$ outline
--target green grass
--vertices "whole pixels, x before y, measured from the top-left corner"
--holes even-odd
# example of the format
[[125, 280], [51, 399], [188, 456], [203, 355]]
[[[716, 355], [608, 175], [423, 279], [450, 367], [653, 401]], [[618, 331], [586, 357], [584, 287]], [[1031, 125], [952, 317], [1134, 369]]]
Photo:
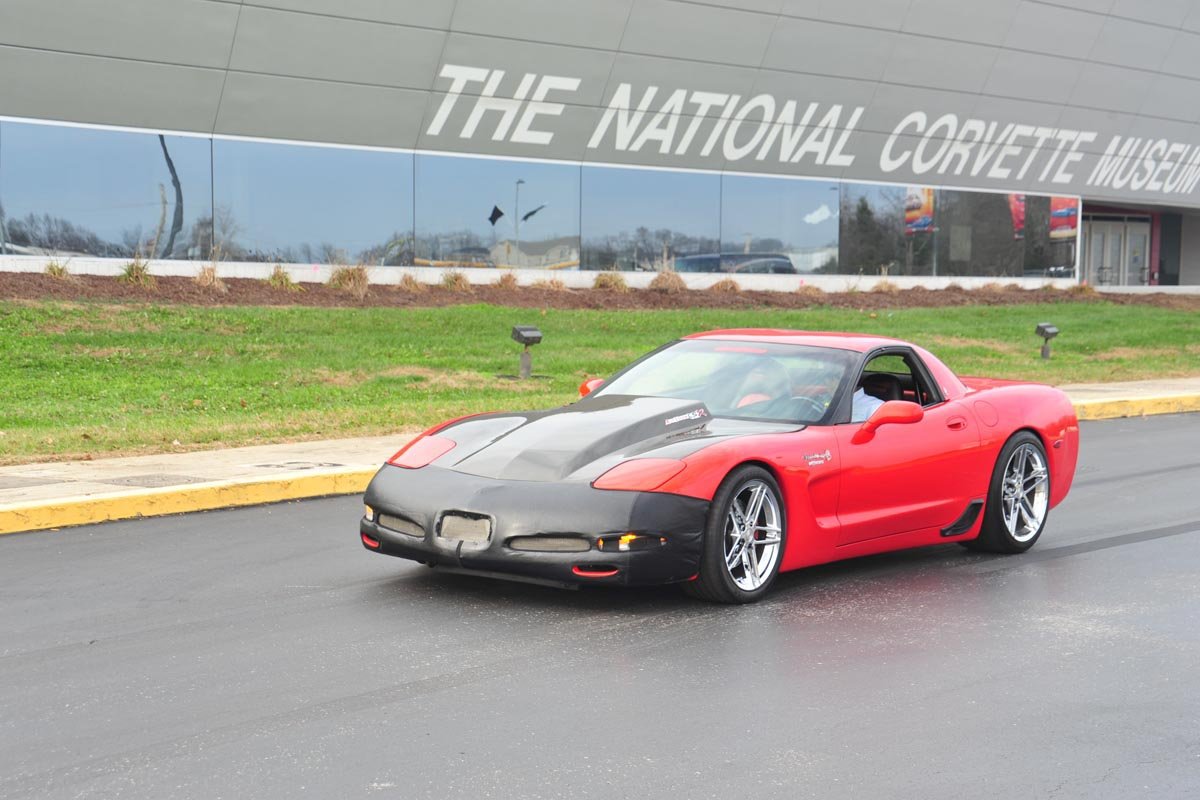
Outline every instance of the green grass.
[[[655, 346], [687, 332], [712, 328], [757, 326], [864, 331], [910, 339], [929, 348], [961, 374], [1032, 379], [1058, 384], [1200, 374], [1200, 321], [1194, 313], [1095, 302], [1028, 306], [947, 308], [865, 312], [846, 310], [543, 311], [474, 305], [443, 308], [200, 308], [176, 306], [0, 302], [0, 463], [89, 455], [147, 452], [420, 429], [446, 417], [487, 410], [544, 407], [571, 401], [585, 376], [606, 375]], [[495, 376], [516, 373], [519, 347], [508, 338], [512, 324], [537, 324], [546, 338], [534, 351], [535, 372], [548, 378], [519, 384]], [[1039, 321], [1053, 321], [1061, 330], [1051, 361], [1040, 361], [1033, 329]]]

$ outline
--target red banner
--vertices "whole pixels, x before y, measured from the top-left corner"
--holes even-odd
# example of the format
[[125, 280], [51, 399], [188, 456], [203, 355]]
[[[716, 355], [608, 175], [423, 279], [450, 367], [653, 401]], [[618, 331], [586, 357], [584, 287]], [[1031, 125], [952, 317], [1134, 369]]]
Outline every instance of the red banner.
[[932, 232], [934, 228], [934, 189], [925, 187], [909, 187], [905, 199], [905, 235], [913, 235], [919, 232]]
[[1050, 238], [1055, 239], [1075, 238], [1078, 230], [1079, 210], [1079, 199], [1074, 197], [1065, 197], [1055, 196], [1050, 198], [1050, 221], [1049, 232]]
[[1025, 194], [1009, 194], [1007, 198], [1012, 222], [1014, 239], [1024, 239], [1025, 217]]

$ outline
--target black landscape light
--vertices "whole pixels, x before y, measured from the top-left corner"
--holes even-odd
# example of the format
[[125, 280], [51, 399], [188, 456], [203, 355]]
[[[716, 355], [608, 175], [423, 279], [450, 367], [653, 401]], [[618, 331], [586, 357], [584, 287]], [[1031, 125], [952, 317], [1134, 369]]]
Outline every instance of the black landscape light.
[[1044, 342], [1041, 349], [1041, 357], [1044, 359], [1049, 359], [1051, 354], [1050, 347], [1050, 340], [1054, 338], [1058, 335], [1059, 331], [1057, 327], [1049, 323], [1039, 323], [1036, 328], [1036, 334], [1044, 339]]
[[519, 375], [520, 379], [529, 379], [532, 374], [532, 359], [530, 347], [540, 343], [543, 337], [542, 333], [536, 326], [518, 325], [512, 328], [511, 338], [525, 347], [521, 354]]

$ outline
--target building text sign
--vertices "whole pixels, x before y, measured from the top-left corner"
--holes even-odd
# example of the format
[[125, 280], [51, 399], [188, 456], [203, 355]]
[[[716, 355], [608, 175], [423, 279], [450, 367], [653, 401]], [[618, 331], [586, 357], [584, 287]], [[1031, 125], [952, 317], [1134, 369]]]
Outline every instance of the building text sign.
[[[660, 157], [665, 164], [719, 162], [728, 169], [745, 163], [757, 171], [798, 173], [851, 168], [865, 158], [882, 179], [952, 184], [962, 179], [1003, 188], [1032, 183], [1059, 186], [1085, 195], [1091, 190], [1188, 195], [1200, 184], [1200, 147], [1163, 138], [1135, 137], [946, 113], [934, 114], [915, 108], [877, 136], [866, 136], [861, 126], [866, 106], [804, 101], [763, 93], [747, 96], [711, 91], [676, 89], [622, 82], [610, 93], [585, 144], [586, 149]], [[582, 83], [580, 78], [530, 73], [506, 78], [505, 70], [444, 64], [439, 76], [449, 84], [424, 132], [428, 136], [538, 146], [550, 146]]]

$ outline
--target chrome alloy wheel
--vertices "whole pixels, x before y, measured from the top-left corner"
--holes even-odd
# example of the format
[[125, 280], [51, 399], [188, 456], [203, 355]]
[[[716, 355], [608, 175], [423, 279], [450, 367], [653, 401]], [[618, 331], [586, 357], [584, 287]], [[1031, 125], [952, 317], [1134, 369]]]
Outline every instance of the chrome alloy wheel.
[[1044, 458], [1034, 445], [1024, 442], [1011, 455], [1005, 468], [1001, 491], [1001, 510], [1007, 530], [1016, 542], [1028, 542], [1041, 530], [1048, 509], [1049, 487], [1049, 476]]
[[725, 565], [735, 584], [742, 590], [752, 591], [760, 587], [772, 574], [779, 557], [782, 538], [780, 506], [774, 492], [764, 481], [755, 479], [744, 484], [731, 501], [725, 524], [724, 547]]

